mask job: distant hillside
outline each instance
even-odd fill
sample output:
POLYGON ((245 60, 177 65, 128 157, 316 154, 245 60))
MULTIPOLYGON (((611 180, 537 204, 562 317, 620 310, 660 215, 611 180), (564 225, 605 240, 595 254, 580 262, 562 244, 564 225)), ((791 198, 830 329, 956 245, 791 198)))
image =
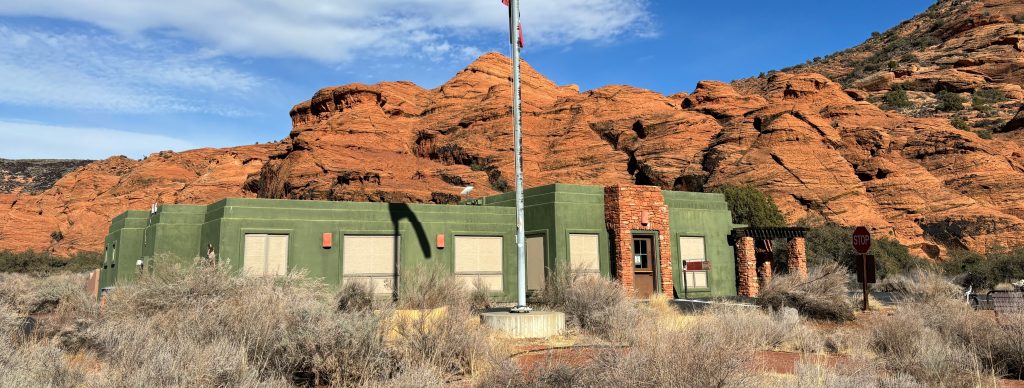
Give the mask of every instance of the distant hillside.
POLYGON ((9 194, 18 191, 33 193, 41 192, 52 187, 56 181, 72 171, 94 161, 87 160, 26 159, 15 160, 5 159, 0 159, 0 192, 9 194))
MULTIPOLYGON (((851 96, 883 108, 918 117, 942 117, 960 129, 979 132, 984 136, 1002 132, 1013 132, 1024 127, 1024 113, 1019 113, 1024 97, 1024 0, 940 0, 925 12, 883 33, 876 33, 861 45, 821 58, 809 59, 807 63, 781 70, 787 72, 822 74, 840 83, 851 96)), ((753 93, 763 88, 767 81, 767 75, 734 82, 738 89, 753 93)), ((1013 133, 1010 137, 1021 138, 1021 134, 1013 133)))

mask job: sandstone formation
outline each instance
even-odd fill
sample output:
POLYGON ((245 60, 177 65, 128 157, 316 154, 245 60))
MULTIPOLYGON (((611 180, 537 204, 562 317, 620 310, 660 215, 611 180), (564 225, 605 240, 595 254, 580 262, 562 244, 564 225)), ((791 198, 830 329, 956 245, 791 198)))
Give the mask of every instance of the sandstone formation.
MULTIPOLYGON (((727 184, 751 184, 770 194, 790 222, 824 220, 871 227, 876 235, 897 238, 922 256, 939 257, 949 247, 983 251, 994 245, 1017 246, 1024 236, 1024 131, 1020 130, 1024 77, 1020 25, 1012 15, 1024 13, 1019 1, 942 1, 925 13, 853 49, 804 66, 732 83, 703 81, 690 93, 663 94, 619 84, 581 92, 575 85, 559 86, 523 63, 524 131, 524 167, 527 187, 557 182, 602 185, 637 183, 675 190, 704 190, 727 184), (969 94, 988 89, 1001 91, 1002 98, 983 112, 968 97, 962 112, 938 112, 934 106, 937 92, 969 94), (881 99, 899 84, 916 107, 884 111, 881 99), (954 113, 974 126, 985 120, 1001 120, 995 134, 955 128, 949 119, 954 113), (876 70, 869 66, 880 60, 894 62, 876 70)), ((126 209, 147 209, 152 202, 208 203, 226 196, 258 196, 271 198, 450 203, 466 199, 458 195, 465 185, 476 186, 470 198, 511 190, 512 152, 509 59, 494 53, 484 55, 441 86, 428 90, 406 81, 324 88, 291 110, 293 129, 287 138, 275 144, 154 154, 139 162, 119 157, 89 164, 63 177, 46 191, 0 193, 0 249, 45 249, 60 253, 99 249, 110 218, 126 209)))
POLYGON ((65 175, 48 189, 37 194, 24 191, 4 194, 0 192, 0 249, 47 251, 63 255, 81 251, 101 251, 111 218, 126 210, 146 210, 154 203, 207 203, 227 197, 255 196, 243 190, 243 184, 248 174, 259 171, 270 153, 282 145, 271 144, 220 149, 199 149, 178 153, 167 151, 152 154, 143 160, 133 160, 120 156, 90 163, 65 175))
MULTIPOLYGON (((964 123, 962 129, 987 133, 1005 131, 1016 126, 1006 127, 1020 107, 1024 93, 1024 3, 1018 0, 940 0, 925 12, 886 32, 877 34, 863 44, 783 71, 801 73, 819 73, 856 90, 860 98, 886 108, 886 95, 897 87, 910 91, 912 106, 888 107, 916 117, 939 117, 964 123), (941 109, 938 93, 942 91, 959 94, 966 103, 962 110, 941 109)), ((737 87, 746 91, 755 91, 765 86, 766 76, 734 82, 737 87)), ((1012 140, 1019 136, 1008 135, 1012 140)))
MULTIPOLYGON (((1013 140, 984 140, 976 134, 955 129, 944 119, 907 117, 852 98, 838 83, 818 74, 776 73, 765 79, 761 88, 743 93, 726 83, 702 81, 692 93, 669 96, 626 86, 609 86, 581 93, 572 88, 557 86, 524 64, 524 163, 527 186, 558 182, 606 185, 621 183, 649 184, 676 190, 700 190, 724 184, 753 184, 771 195, 790 221, 821 218, 849 225, 864 225, 911 245, 919 254, 937 256, 945 246, 983 250, 995 243, 1010 244, 1024 234, 1021 199, 1024 195, 1024 150, 1013 140)), ((249 178, 249 185, 266 197, 343 200, 455 202, 463 185, 476 185, 475 196, 508 190, 512 164, 508 59, 495 53, 483 56, 438 89, 426 90, 404 82, 326 88, 292 110, 294 127, 284 150, 249 178)))

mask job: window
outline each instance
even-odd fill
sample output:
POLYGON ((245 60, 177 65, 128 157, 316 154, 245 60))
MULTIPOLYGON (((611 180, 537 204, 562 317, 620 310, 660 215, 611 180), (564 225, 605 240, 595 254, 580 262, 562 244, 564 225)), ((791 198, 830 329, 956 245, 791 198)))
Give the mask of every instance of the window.
POLYGON ((270 276, 283 275, 287 274, 288 244, 288 235, 262 234, 245 234, 243 258, 243 270, 246 275, 253 276, 270 276))
POLYGON ((543 290, 545 283, 545 236, 528 236, 526 242, 527 290, 543 290))
POLYGON ((651 239, 646 237, 634 237, 633 242, 634 272, 639 270, 647 272, 652 270, 650 259, 651 239))
POLYGON ((703 237, 679 237, 680 262, 684 268, 685 283, 687 288, 708 288, 708 266, 705 255, 705 242, 703 237))
POLYGON ((365 236, 351 235, 344 235, 343 240, 343 283, 353 281, 360 281, 369 282, 374 293, 382 294, 391 292, 394 288, 397 258, 398 236, 384 235, 365 236))
POLYGON ((478 278, 489 290, 499 292, 503 290, 503 237, 463 236, 455 236, 455 276, 465 281, 468 286, 473 287, 478 278))
POLYGON ((599 235, 595 234, 569 234, 569 253, 571 270, 578 270, 583 273, 600 274, 599 235))

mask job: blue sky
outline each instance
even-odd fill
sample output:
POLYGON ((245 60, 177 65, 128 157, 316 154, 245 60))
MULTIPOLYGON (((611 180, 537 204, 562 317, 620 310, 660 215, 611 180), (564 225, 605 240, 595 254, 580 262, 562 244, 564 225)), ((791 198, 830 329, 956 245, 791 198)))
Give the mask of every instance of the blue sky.
MULTIPOLYGON (((172 1, 130 0, 54 0, 46 1, 0 0, 0 158, 104 158, 115 154, 138 158, 159 150, 238 145, 282 139, 290 129, 289 109, 322 87, 358 82, 371 83, 388 80, 409 80, 430 88, 440 85, 484 51, 508 51, 506 13, 499 0, 388 0, 366 1, 184 0, 172 1)), ((787 66, 856 45, 876 31, 885 30, 926 9, 932 0, 774 1, 522 0, 526 47, 523 59, 559 84, 578 84, 583 91, 609 84, 628 84, 668 94, 690 90, 704 78, 727 81, 787 66)))

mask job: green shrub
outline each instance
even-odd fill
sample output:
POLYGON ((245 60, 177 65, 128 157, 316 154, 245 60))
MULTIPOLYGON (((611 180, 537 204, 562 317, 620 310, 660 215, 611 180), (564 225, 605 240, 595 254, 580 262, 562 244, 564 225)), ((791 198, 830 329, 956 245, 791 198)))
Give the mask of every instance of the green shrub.
POLYGON ((974 92, 972 96, 972 105, 974 109, 983 112, 988 112, 992 111, 991 105, 1006 100, 1006 96, 1002 90, 985 88, 986 89, 979 89, 974 92))
POLYGON ((954 127, 961 130, 966 131, 970 130, 970 126, 961 116, 955 116, 950 119, 950 124, 954 127))
POLYGON ((9 272, 43 274, 63 272, 87 272, 98 268, 102 263, 102 254, 91 252, 79 252, 69 257, 63 257, 55 256, 49 253, 31 251, 15 252, 14 251, 0 251, 0 272, 9 272))
MULTIPOLYGON (((852 271, 856 271, 861 256, 853 251, 851 240, 853 229, 830 223, 810 227, 806 237, 808 264, 818 265, 833 261, 840 263, 852 271)), ((878 276, 883 278, 891 274, 906 273, 927 263, 912 255, 907 247, 895 240, 884 237, 874 237, 869 253, 875 256, 878 276)))
POLYGON ((989 119, 984 119, 976 121, 973 126, 977 128, 991 129, 1003 127, 1007 122, 1004 120, 997 118, 993 118, 989 119))
POLYGON ((982 130, 975 131, 975 132, 980 138, 988 140, 991 140, 993 136, 993 131, 989 129, 984 129, 982 130))
POLYGON ((733 222, 737 224, 745 224, 751 227, 778 227, 787 225, 785 219, 772 199, 757 188, 748 185, 744 186, 725 185, 717 187, 712 191, 724 195, 732 214, 733 222))
POLYGON ((1019 248, 1012 250, 994 248, 989 252, 984 254, 966 251, 954 251, 950 253, 950 259, 943 264, 943 269, 947 275, 959 278, 961 285, 979 290, 991 289, 1001 283, 1017 281, 1024 278, 1024 248, 1019 248))
POLYGON ((967 101, 964 97, 957 93, 950 92, 942 89, 936 96, 938 103, 936 109, 946 112, 950 112, 959 111, 964 109, 963 104, 967 101))
POLYGON ((889 110, 902 109, 910 108, 914 106, 903 87, 900 85, 895 85, 893 89, 886 93, 882 107, 889 110))

